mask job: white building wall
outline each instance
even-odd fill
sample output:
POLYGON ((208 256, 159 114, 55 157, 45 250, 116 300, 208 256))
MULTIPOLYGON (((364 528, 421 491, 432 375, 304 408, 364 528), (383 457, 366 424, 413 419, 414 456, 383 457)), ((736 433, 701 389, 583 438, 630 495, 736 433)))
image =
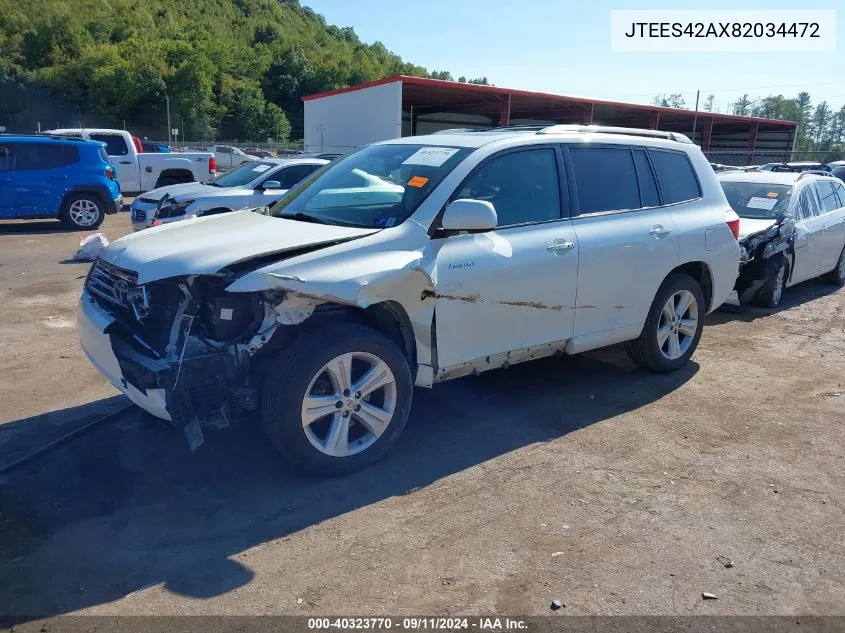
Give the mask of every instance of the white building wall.
POLYGON ((397 81, 362 89, 323 97, 304 102, 304 143, 306 151, 343 153, 372 142, 394 138, 401 136, 402 82, 397 81))

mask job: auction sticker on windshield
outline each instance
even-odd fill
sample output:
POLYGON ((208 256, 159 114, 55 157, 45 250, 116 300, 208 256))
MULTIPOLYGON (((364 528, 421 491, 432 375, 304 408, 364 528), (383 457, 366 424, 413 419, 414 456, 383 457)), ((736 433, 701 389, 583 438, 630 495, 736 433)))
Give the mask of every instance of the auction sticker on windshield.
POLYGON ((425 147, 420 149, 405 160, 402 164, 409 165, 421 165, 438 167, 460 150, 455 148, 439 147, 425 147))
POLYGON ((777 199, 769 198, 755 197, 751 197, 746 205, 745 204, 746 208, 759 209, 771 210, 777 205, 778 201, 777 199))
POLYGON ((266 171, 271 168, 271 165, 263 164, 255 166, 252 170, 253 172, 262 173, 266 171))

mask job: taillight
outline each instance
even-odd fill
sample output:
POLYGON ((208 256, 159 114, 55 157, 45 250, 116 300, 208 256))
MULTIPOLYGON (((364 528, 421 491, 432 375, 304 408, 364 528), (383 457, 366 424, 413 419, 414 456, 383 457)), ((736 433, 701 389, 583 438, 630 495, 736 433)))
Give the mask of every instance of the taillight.
POLYGON ((111 180, 115 180, 115 172, 113 168, 108 166, 105 170, 105 176, 111 180))
POLYGON ((131 137, 137 153, 143 153, 143 150, 142 145, 140 140, 137 136, 133 136, 131 137))
POLYGON ((209 160, 208 164, 209 168, 209 173, 213 173, 212 174, 216 173, 216 157, 212 156, 209 160))
POLYGON ((740 228, 740 219, 738 215, 732 210, 725 213, 725 221, 731 231, 733 235, 737 241, 739 240, 740 228))

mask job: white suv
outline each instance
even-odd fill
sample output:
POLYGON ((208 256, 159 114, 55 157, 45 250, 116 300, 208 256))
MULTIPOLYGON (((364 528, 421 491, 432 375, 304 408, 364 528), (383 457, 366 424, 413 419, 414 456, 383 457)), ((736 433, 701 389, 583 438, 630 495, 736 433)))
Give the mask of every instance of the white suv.
POLYGON ((384 454, 400 435, 410 412, 413 386, 428 387, 445 380, 555 354, 572 354, 628 340, 632 358, 643 367, 664 373, 681 367, 697 348, 705 315, 721 304, 733 289, 739 267, 738 221, 703 153, 683 135, 655 131, 554 125, 543 129, 506 129, 402 138, 370 145, 335 162, 299 184, 265 214, 242 211, 149 229, 109 244, 91 270, 78 309, 79 338, 90 360, 111 382, 147 411, 183 427, 193 448, 203 441, 202 427, 227 421, 236 410, 259 410, 271 441, 285 457, 306 469, 340 474, 363 467, 384 454))

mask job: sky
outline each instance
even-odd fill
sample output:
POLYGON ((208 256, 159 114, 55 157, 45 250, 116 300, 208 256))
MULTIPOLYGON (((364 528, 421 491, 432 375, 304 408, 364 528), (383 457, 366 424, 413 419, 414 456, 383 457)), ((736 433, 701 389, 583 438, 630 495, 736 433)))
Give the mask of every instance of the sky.
POLYGON ((485 76, 497 86, 649 104, 657 93, 682 93, 688 107, 693 107, 699 89, 702 105, 707 95, 715 94, 715 111, 725 112, 746 91, 751 99, 776 94, 793 97, 802 90, 810 93, 813 105, 825 99, 837 111, 845 101, 845 5, 831 0, 816 0, 803 8, 828 9, 844 8, 837 14, 837 52, 741 53, 623 53, 610 51, 610 11, 614 9, 801 9, 798 3, 779 0, 709 0, 705 3, 653 1, 559 0, 428 0, 424 2, 405 2, 398 0, 300 0, 339 27, 351 26, 365 43, 380 42, 407 61, 435 70, 447 70, 456 78, 463 75, 468 78, 485 76))

